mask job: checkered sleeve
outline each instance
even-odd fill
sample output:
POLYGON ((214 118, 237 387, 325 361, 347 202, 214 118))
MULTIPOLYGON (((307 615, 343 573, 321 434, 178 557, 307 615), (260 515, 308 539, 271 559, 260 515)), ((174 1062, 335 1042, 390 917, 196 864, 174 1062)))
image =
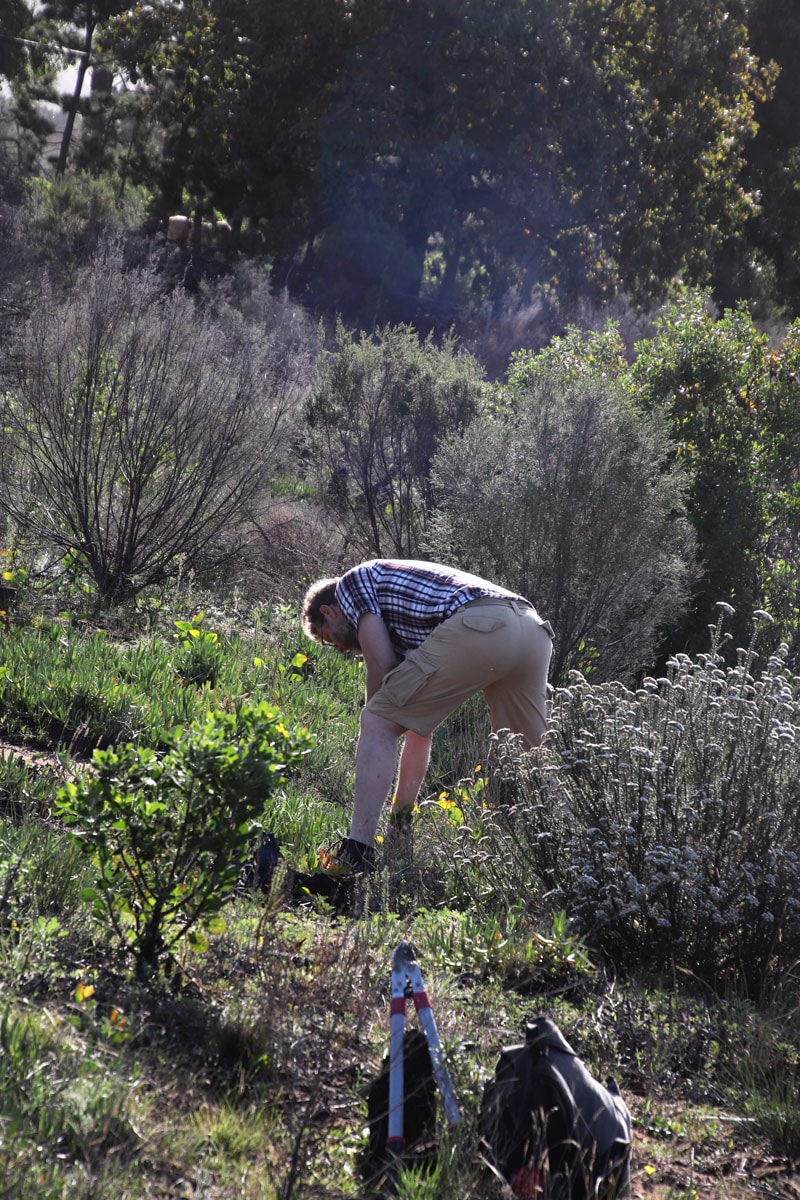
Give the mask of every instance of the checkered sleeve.
POLYGON ((340 578, 336 591, 336 602, 349 623, 357 630, 361 616, 368 612, 380 615, 381 609, 374 580, 368 564, 352 569, 340 578))

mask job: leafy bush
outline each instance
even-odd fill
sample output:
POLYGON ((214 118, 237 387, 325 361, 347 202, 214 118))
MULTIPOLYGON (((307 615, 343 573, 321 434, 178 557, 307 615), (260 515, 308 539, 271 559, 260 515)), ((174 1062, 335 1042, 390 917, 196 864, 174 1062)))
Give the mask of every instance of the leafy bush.
POLYGON ((677 460, 685 465, 689 483, 688 510, 697 538, 703 569, 691 614, 673 633, 669 648, 702 651, 716 600, 723 596, 737 607, 731 625, 738 642, 746 640, 752 611, 763 605, 776 617, 781 639, 790 641, 798 625, 796 570, 798 527, 796 452, 798 436, 798 326, 790 327, 782 343, 771 349, 766 334, 759 331, 744 304, 716 319, 708 310, 708 297, 701 293, 690 293, 668 309, 657 323, 654 337, 638 344, 629 379, 641 404, 670 416, 677 460))
MULTIPOLYGON (((646 678, 635 691, 616 683, 592 686, 577 672, 554 695, 552 724, 540 763, 515 749, 512 738, 499 754, 495 775, 501 775, 509 808, 485 819, 507 828, 507 860, 532 873, 552 904, 566 911, 589 942, 625 964, 684 967, 715 983, 741 978, 750 992, 762 996, 800 953, 800 681, 786 670, 784 645, 757 671, 754 644, 739 652, 735 666, 723 666, 721 617, 709 653, 695 657, 675 656, 662 678, 646 678)), ((509 877, 508 886, 522 890, 522 879, 509 877)))
POLYGON ((309 739, 303 731, 290 735, 276 710, 265 702, 230 713, 210 713, 204 722, 196 722, 159 758, 152 749, 130 746, 95 752, 92 771, 78 781, 68 783, 58 792, 57 807, 63 821, 74 830, 96 871, 95 886, 84 893, 96 916, 133 950, 139 969, 150 968, 184 938, 197 950, 206 947, 205 933, 225 928, 219 912, 232 893, 245 852, 270 797, 290 767, 297 763, 309 739))
POLYGON ((339 324, 333 351, 318 361, 317 374, 308 409, 311 443, 321 493, 354 553, 367 557, 380 556, 419 557, 433 501, 430 479, 431 462, 442 437, 468 420, 477 409, 483 378, 479 364, 447 338, 439 348, 429 339, 421 341, 413 329, 403 326, 382 328, 373 339, 364 334, 358 339, 339 324))
POLYGON ((584 338, 575 330, 540 355, 515 355, 507 386, 495 390, 493 407, 480 414, 465 430, 446 439, 436 456, 433 473, 438 498, 430 541, 436 556, 493 578, 529 597, 554 626, 556 639, 550 677, 561 680, 566 667, 577 667, 602 679, 634 677, 637 669, 649 663, 663 628, 682 611, 693 568, 693 544, 684 513, 684 483, 681 468, 664 468, 672 449, 662 417, 639 411, 617 379, 622 369, 621 345, 612 327, 603 334, 584 338))
POLYGON ((83 265, 99 247, 128 230, 141 225, 144 219, 147 197, 143 189, 120 186, 120 181, 110 176, 97 177, 87 172, 67 172, 57 178, 35 177, 29 181, 26 209, 29 239, 37 248, 42 258, 54 262, 56 269, 68 259, 73 270, 76 262, 83 265))
POLYGON ((175 662, 177 673, 185 684, 215 683, 223 664, 223 650, 216 631, 201 628, 205 614, 199 613, 190 621, 176 621, 176 633, 182 652, 175 662))

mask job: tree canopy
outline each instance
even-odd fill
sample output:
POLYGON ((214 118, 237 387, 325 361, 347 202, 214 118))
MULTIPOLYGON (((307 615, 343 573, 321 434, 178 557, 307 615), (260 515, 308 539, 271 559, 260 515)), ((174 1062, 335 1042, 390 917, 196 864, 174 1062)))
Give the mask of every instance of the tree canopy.
POLYGON ((163 130, 163 152, 150 171, 164 213, 186 203, 256 230, 278 280, 347 317, 373 323, 394 320, 445 325, 467 304, 495 305, 511 290, 523 295, 603 296, 620 287, 644 299, 658 293, 679 274, 689 283, 708 282, 725 242, 741 233, 758 206, 742 175, 757 106, 768 100, 771 75, 750 50, 746 3, 673 0, 655 5, 636 0, 442 0, 424 7, 390 0, 280 0, 267 6, 252 0, 191 0, 179 5, 158 2, 118 13, 103 23, 102 46, 132 81, 144 84, 152 115, 163 130))

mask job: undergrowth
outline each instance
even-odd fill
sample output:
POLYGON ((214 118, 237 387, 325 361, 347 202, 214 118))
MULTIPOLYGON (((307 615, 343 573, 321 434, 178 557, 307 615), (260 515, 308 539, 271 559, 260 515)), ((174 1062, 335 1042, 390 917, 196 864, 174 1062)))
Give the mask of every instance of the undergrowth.
MULTIPOLYGON (((800 1032, 797 1021, 797 685, 780 650, 760 663, 756 642, 725 661, 722 623, 706 656, 674 658, 663 676, 630 689, 573 678, 553 696, 552 723, 541 755, 524 754, 508 735, 486 744, 482 710, 472 705, 437 731, 431 770, 411 837, 400 847, 385 839, 362 921, 333 920, 326 910, 287 911, 284 896, 290 865, 313 866, 317 851, 346 828, 363 674, 359 666, 301 640, 297 621, 277 608, 242 633, 213 624, 196 610, 136 643, 60 620, 6 627, 0 636, 4 733, 49 747, 51 757, 12 754, 0 767, 0 1196, 129 1200, 194 1194, 216 1199, 363 1196, 364 1089, 388 1049, 389 959, 400 939, 416 945, 463 1113, 457 1135, 442 1133, 439 1163, 431 1177, 403 1179, 398 1195, 487 1198, 494 1194, 474 1137, 480 1098, 502 1044, 519 1040, 525 1019, 547 1011, 598 1075, 615 1075, 635 1115, 634 1179, 638 1194, 666 1195, 672 1142, 691 1145, 698 1162, 719 1173, 728 1162, 800 1153, 800 1032), (176 940, 170 972, 137 976, 127 942, 89 918, 100 856, 82 853, 54 806, 57 791, 86 772, 89 745, 115 748, 119 804, 136 793, 123 769, 137 747, 162 765, 210 713, 231 718, 266 699, 290 730, 308 729, 309 751, 266 795, 255 819, 278 835, 284 855, 271 895, 226 898, 204 938, 176 940), (80 723, 66 718, 69 698, 78 683, 84 689, 80 723)), ((167 859, 172 835, 166 825, 161 834, 167 859)), ((192 895, 193 867, 180 868, 192 895)))

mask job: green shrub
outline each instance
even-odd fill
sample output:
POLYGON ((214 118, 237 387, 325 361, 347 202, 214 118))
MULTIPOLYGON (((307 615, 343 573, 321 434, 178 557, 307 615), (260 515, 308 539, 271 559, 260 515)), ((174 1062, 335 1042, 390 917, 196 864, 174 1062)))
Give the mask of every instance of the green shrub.
POLYGON ((223 664, 224 653, 217 632, 202 628, 205 614, 199 613, 190 621, 176 621, 176 636, 181 648, 181 654, 175 659, 175 669, 184 683, 198 685, 206 683, 215 684, 223 664))
POLYGON ((693 573, 693 543, 685 516, 683 470, 667 465, 673 450, 662 413, 640 411, 617 379, 620 347, 617 333, 611 326, 604 334, 585 337, 574 330, 540 355, 520 354, 513 357, 507 385, 495 389, 492 406, 441 442, 431 469, 437 498, 429 539, 431 553, 442 561, 454 561, 526 595, 552 624, 556 634, 550 678, 561 683, 569 667, 595 671, 594 678, 634 678, 638 669, 651 663, 664 627, 669 627, 682 612, 693 573))
POLYGON ((142 222, 145 212, 146 195, 142 190, 128 188, 120 202, 115 180, 109 177, 95 177, 87 172, 68 172, 59 178, 34 177, 28 183, 28 195, 25 207, 29 238, 49 260, 62 261, 70 257, 82 263, 98 247, 142 222))
POLYGON ((724 596, 737 607, 730 624, 738 643, 747 639, 752 610, 765 605, 777 620, 771 644, 796 636, 798 620, 796 573, 798 526, 796 451, 798 435, 798 326, 793 324, 773 350, 743 303, 716 319, 708 310, 708 299, 703 293, 690 293, 668 309, 656 325, 655 336, 639 344, 628 377, 640 404, 668 416, 674 438, 676 459, 685 466, 689 483, 687 508, 697 539, 702 570, 691 613, 672 632, 669 649, 703 650, 716 599, 724 596))
POLYGON ((204 721, 195 721, 161 758, 150 749, 125 745, 117 750, 95 751, 91 773, 59 790, 57 809, 92 859, 96 874, 95 885, 84 893, 96 916, 133 950, 139 969, 153 968, 162 956, 186 938, 194 949, 205 948, 205 933, 225 928, 219 915, 235 884, 241 862, 271 794, 300 757, 309 739, 303 731, 290 735, 276 710, 265 702, 230 713, 210 713, 204 721))

